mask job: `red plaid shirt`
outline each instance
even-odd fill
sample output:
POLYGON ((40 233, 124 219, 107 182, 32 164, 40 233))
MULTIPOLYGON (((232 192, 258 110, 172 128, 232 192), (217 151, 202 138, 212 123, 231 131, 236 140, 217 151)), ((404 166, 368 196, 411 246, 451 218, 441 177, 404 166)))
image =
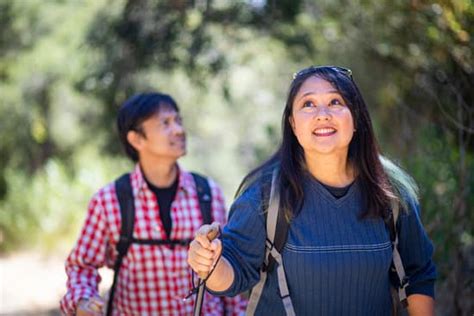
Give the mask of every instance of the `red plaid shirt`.
MULTIPOLYGON (((122 264, 114 298, 114 315, 192 315, 195 296, 183 302, 191 287, 191 271, 187 264, 187 246, 177 246, 173 249, 167 245, 156 246, 132 244, 122 264)), ((112 269, 117 255, 115 248, 118 241, 121 227, 119 204, 116 196, 114 183, 110 183, 97 192, 90 202, 85 222, 76 245, 66 260, 67 292, 61 301, 61 310, 68 315, 74 314, 78 301, 82 298, 88 298, 98 294, 98 284, 101 279, 97 269, 105 265, 112 269)), ((176 196, 171 206, 172 228, 171 239, 186 239, 193 238, 197 230, 202 224, 202 217, 194 181, 191 174, 180 169, 179 174, 179 182, 176 196)), ((138 239, 167 239, 166 234, 159 216, 159 208, 155 194, 149 189, 138 164, 131 176, 136 212, 135 216, 134 237, 138 239)), ((246 301, 239 296, 232 298, 219 298, 206 293, 202 310, 204 315, 228 315, 240 315, 245 313, 246 301)), ((214 221, 225 224, 225 206, 221 189, 210 179, 212 195, 212 215, 214 221)))

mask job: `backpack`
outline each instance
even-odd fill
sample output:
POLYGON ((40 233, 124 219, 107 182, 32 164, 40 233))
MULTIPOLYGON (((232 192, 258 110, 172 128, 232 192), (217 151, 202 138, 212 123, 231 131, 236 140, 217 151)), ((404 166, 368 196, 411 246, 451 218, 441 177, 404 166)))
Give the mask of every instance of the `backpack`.
MULTIPOLYGON (((193 239, 174 240, 148 239, 135 239, 133 236, 135 217, 135 210, 133 193, 131 183, 130 174, 126 173, 115 181, 116 194, 120 205, 121 221, 121 228, 119 241, 116 246, 118 254, 117 258, 114 264, 114 275, 112 287, 110 289, 106 315, 111 315, 114 294, 120 269, 123 259, 126 255, 130 246, 132 243, 148 245, 188 245, 193 239)), ((206 178, 195 173, 191 173, 195 183, 198 196, 200 210, 203 220, 203 224, 212 224, 212 219, 211 208, 212 196, 209 184, 206 178)))
MULTIPOLYGON (((273 271, 277 263, 278 286, 285 310, 287 316, 295 316, 295 313, 288 287, 281 254, 286 241, 290 224, 279 209, 279 192, 277 182, 277 176, 278 172, 274 171, 272 176, 270 188, 263 186, 262 194, 263 200, 268 202, 264 207, 266 219, 266 229, 267 235, 265 248, 266 252, 264 262, 260 270, 260 281, 252 288, 246 313, 246 315, 254 316, 257 306, 269 272, 273 271)), ((399 304, 406 308, 407 304, 406 288, 409 284, 398 249, 398 235, 396 229, 396 225, 399 213, 399 204, 394 202, 391 206, 390 216, 386 221, 386 225, 388 226, 392 245, 392 260, 391 273, 396 273, 399 282, 397 291, 392 287, 391 291, 393 307, 392 314, 397 315, 402 312, 399 304)))

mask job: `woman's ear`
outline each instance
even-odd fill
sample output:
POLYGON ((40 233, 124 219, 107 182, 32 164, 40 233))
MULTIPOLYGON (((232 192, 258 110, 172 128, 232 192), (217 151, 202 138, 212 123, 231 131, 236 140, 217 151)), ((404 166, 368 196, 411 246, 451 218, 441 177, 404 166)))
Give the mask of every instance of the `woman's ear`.
POLYGON ((289 116, 288 120, 289 120, 290 125, 293 131, 294 134, 295 131, 295 125, 294 120, 292 116, 289 116))
POLYGON ((132 147, 136 150, 138 151, 140 150, 142 146, 142 142, 143 138, 141 134, 135 131, 131 130, 127 133, 127 140, 132 147))

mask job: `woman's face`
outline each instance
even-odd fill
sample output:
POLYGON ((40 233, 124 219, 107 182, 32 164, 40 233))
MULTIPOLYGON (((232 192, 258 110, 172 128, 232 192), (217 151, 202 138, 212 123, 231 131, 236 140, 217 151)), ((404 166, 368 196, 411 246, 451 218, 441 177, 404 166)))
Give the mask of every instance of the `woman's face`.
POLYGON ((346 159, 348 153, 349 145, 354 133, 354 125, 352 115, 343 98, 337 90, 327 81, 318 77, 311 76, 303 83, 294 100, 290 122, 294 133, 305 153, 305 156, 312 155, 330 154, 343 155, 346 159))

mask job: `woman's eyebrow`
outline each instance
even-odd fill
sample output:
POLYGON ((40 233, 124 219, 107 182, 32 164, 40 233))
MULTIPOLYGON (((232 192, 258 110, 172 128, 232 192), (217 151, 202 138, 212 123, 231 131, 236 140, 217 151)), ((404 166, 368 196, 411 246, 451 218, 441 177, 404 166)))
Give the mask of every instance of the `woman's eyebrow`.
POLYGON ((340 95, 340 92, 336 90, 330 90, 328 91, 323 92, 319 93, 316 93, 312 91, 307 92, 300 96, 298 99, 299 100, 307 96, 312 95, 319 95, 332 94, 336 94, 340 95))

